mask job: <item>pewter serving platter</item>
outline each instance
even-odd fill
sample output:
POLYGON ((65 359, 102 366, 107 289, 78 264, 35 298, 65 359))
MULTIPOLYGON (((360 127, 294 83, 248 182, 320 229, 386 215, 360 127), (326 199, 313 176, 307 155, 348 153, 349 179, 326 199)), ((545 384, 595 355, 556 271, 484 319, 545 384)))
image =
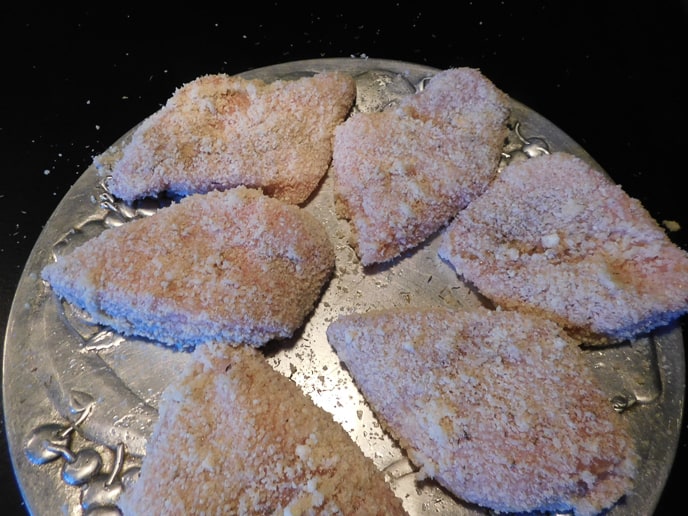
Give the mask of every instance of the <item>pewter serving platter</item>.
MULTIPOLYGON (((189 355, 147 341, 124 338, 90 322, 84 314, 57 300, 39 275, 44 265, 110 226, 126 224, 130 219, 152 215, 159 205, 124 205, 108 194, 103 178, 92 165, 79 177, 48 220, 26 264, 15 295, 5 339, 3 392, 7 434, 15 472, 28 508, 32 514, 118 514, 117 501, 120 490, 135 480, 157 412, 160 393, 189 359, 189 355)), ((410 514, 484 514, 489 512, 453 498, 432 482, 416 482, 413 468, 397 445, 384 433, 325 338, 326 326, 340 314, 377 308, 416 305, 471 307, 481 302, 437 255, 437 236, 391 263, 363 269, 348 243, 348 226, 334 215, 331 182, 327 175, 318 191, 305 207, 325 223, 336 248, 336 271, 312 316, 291 340, 270 343, 263 349, 272 367, 294 380, 320 406, 329 411, 380 469, 384 470, 410 514)), ((664 488, 678 444, 685 379, 683 340, 678 323, 632 343, 585 350, 590 366, 599 377, 613 406, 629 420, 642 460, 634 492, 609 512, 614 515, 651 514, 664 488)), ((288 79, 336 68, 352 74, 357 79, 356 111, 379 111, 402 96, 420 90, 437 69, 410 63, 378 59, 342 58, 290 62, 245 72, 245 78, 288 79)), ((503 163, 557 150, 568 151, 599 167, 588 154, 557 127, 514 99, 510 138, 504 149, 503 163)), ((114 156, 131 134, 131 130, 110 147, 114 156)))

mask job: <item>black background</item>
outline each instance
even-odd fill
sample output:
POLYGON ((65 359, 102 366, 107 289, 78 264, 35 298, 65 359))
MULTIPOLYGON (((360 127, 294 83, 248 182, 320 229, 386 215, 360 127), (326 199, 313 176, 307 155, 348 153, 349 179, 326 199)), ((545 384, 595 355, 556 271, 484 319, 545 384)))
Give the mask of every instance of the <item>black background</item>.
MULTIPOLYGON (((684 1, 626 2, 482 1, 465 2, 370 2, 362 4, 330 2, 331 7, 283 2, 234 3, 232 9, 189 3, 154 11, 112 5, 76 10, 58 2, 58 7, 42 8, 35 6, 1 8, 2 75, 0 81, 0 322, 3 336, 16 285, 35 240, 58 202, 90 163, 91 159, 164 103, 176 87, 203 74, 240 71, 292 60, 352 56, 403 60, 441 68, 464 65, 480 68, 496 85, 554 123, 584 147, 629 194, 640 199, 657 220, 674 220, 682 226, 669 237, 688 250, 688 211, 686 207, 685 167, 686 67, 688 24, 688 3, 684 1)), ((673 507, 685 505, 683 492, 688 465, 688 434, 685 416, 675 464, 656 514, 667 514, 673 507)), ((3 427, 0 451, 0 506, 5 514, 26 514, 12 470, 3 427)))

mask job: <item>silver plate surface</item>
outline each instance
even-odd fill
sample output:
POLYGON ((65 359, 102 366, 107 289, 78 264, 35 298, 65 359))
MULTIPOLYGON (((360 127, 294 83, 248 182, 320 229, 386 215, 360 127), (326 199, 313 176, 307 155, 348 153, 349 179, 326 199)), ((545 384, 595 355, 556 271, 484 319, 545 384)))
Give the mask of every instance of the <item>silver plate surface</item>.
MULTIPOLYGON (((109 198, 93 165, 79 177, 48 220, 31 253, 17 287, 5 335, 3 398, 8 439, 15 472, 29 511, 36 515, 60 514, 79 515, 87 512, 82 502, 94 482, 102 477, 124 479, 140 465, 148 436, 155 421, 160 393, 188 360, 188 355, 149 342, 124 338, 95 325, 72 308, 59 302, 38 275, 45 264, 109 226, 126 223, 131 218, 149 215, 156 207, 126 207, 109 198), (27 453, 27 443, 36 430, 50 424, 69 429, 70 451, 95 449, 104 460, 100 476, 89 483, 74 487, 63 480, 64 456, 38 465, 27 453)), ((387 474, 410 514, 485 514, 483 510, 454 499, 432 482, 416 483, 412 467, 396 444, 384 433, 325 338, 326 326, 340 314, 376 308, 413 305, 472 306, 481 302, 436 255, 437 236, 391 263, 363 269, 347 242, 348 226, 333 214, 331 181, 327 175, 315 196, 304 206, 326 224, 336 248, 336 272, 311 318, 294 338, 265 346, 266 357, 274 368, 294 380, 317 404, 332 413, 364 451, 387 474)), ((585 351, 590 364, 614 402, 628 407, 622 413, 630 422, 642 461, 634 492, 609 512, 614 515, 651 514, 662 492, 673 461, 679 437, 685 381, 685 361, 681 329, 676 323, 636 342, 585 351)), ((438 69, 411 63, 379 59, 339 58, 290 62, 244 72, 243 77, 260 79, 293 78, 326 70, 342 70, 356 77, 358 90, 355 110, 377 111, 401 96, 417 91, 438 69)), ((514 99, 511 137, 505 148, 505 159, 525 158, 544 149, 569 151, 598 166, 587 152, 549 121, 514 99)), ((131 130, 111 146, 115 154, 131 135, 131 130)), ((105 509, 117 499, 101 502, 105 509)))

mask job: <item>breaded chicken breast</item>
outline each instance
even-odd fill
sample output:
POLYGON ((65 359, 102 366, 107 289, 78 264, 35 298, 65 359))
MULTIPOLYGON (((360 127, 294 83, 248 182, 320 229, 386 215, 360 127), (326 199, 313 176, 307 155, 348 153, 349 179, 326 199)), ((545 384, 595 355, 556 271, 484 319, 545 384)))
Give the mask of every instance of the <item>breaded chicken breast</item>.
POLYGON ((386 262, 423 242, 484 191, 496 174, 508 129, 506 124, 510 111, 510 102, 507 96, 477 70, 468 68, 443 70, 433 76, 423 91, 401 98, 396 106, 381 112, 355 113, 336 128, 332 165, 335 201, 338 215, 351 223, 351 244, 356 250, 363 265, 386 262))
POLYGON ((313 403, 294 382, 272 369, 260 352, 252 348, 210 345, 197 348, 193 359, 175 382, 164 391, 159 406, 159 419, 155 425, 137 481, 120 497, 119 506, 127 516, 158 514, 231 514, 326 515, 349 514, 379 516, 406 514, 401 503, 381 472, 330 414, 313 403))
POLYGON ((559 152, 508 165, 484 194, 458 215, 443 234, 438 255, 449 263, 462 278, 471 283, 485 296, 501 307, 532 312, 551 318, 579 337, 591 343, 615 342, 633 338, 676 320, 688 311, 688 254, 672 242, 639 201, 628 196, 619 185, 613 184, 608 177, 579 158, 567 153, 559 152))
POLYGON ((460 499, 501 512, 572 511, 579 516, 596 514, 616 504, 633 486, 638 457, 623 414, 617 414, 587 366, 577 343, 552 321, 514 311, 494 311, 483 308, 461 311, 442 308, 380 310, 339 316, 327 329, 328 339, 382 424, 407 452, 410 459, 420 468, 420 475, 434 479, 460 499))
POLYGON ((57 295, 86 311, 96 322, 106 325, 126 336, 146 337, 173 347, 184 348, 209 341, 240 342, 259 347, 270 340, 290 337, 303 323, 316 304, 334 269, 334 249, 324 226, 304 209, 267 196, 254 189, 239 187, 234 189, 192 195, 147 217, 104 230, 101 234, 45 266, 41 274, 57 295))
POLYGON ((164 193, 179 196, 230 188, 241 185, 260 189, 267 194, 293 204, 303 203, 313 192, 327 171, 331 160, 334 127, 349 113, 355 99, 355 83, 352 77, 342 72, 323 72, 312 76, 266 83, 257 79, 250 80, 224 74, 204 75, 177 89, 162 108, 141 123, 116 157, 107 151, 95 159, 96 166, 103 175, 111 175, 108 185, 113 195, 127 202, 164 193))

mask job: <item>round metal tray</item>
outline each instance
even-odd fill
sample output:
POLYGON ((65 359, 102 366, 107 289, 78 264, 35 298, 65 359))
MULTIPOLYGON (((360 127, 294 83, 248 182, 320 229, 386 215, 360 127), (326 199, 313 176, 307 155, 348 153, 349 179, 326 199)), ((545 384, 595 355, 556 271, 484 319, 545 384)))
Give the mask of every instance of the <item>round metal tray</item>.
MULTIPOLYGON (((152 213, 157 206, 125 206, 109 196, 94 166, 89 166, 70 189, 47 222, 25 266, 12 305, 5 340, 3 390, 6 426, 13 466, 23 495, 31 514, 82 514, 89 508, 116 503, 117 491, 139 467, 150 431, 156 419, 159 396, 190 356, 152 343, 122 337, 89 322, 87 316, 58 301, 40 277, 40 269, 55 257, 108 228, 152 213), (84 449, 94 449, 104 462, 99 474, 82 484, 73 486, 63 469, 84 449), (37 455, 35 443, 55 434, 65 437, 65 449, 37 455)), ((306 207, 325 223, 336 247, 336 272, 316 309, 301 331, 289 341, 270 343, 263 349, 272 367, 293 379, 317 404, 332 413, 371 459, 387 473, 410 514, 483 514, 483 510, 456 500, 432 482, 416 483, 412 467, 394 441, 384 433, 325 338, 326 325, 341 313, 372 308, 414 305, 473 306, 480 301, 437 256, 437 236, 391 263, 363 269, 347 242, 349 227, 332 212, 332 184, 328 176, 306 207)), ((685 379, 683 341, 679 325, 673 325, 640 340, 618 346, 586 350, 586 357, 612 400, 627 407, 622 416, 629 419, 642 461, 634 491, 610 513, 616 515, 652 513, 666 482, 678 444, 685 379)), ((326 70, 343 70, 357 77, 356 111, 377 111, 402 96, 419 90, 438 69, 411 63, 379 59, 343 58, 289 62, 249 71, 240 75, 260 79, 293 78, 326 70)), ((580 146, 550 122, 514 99, 510 138, 504 150, 504 160, 557 150, 566 150, 600 167, 580 146)), ((131 135, 131 130, 111 146, 115 154, 131 135)))

